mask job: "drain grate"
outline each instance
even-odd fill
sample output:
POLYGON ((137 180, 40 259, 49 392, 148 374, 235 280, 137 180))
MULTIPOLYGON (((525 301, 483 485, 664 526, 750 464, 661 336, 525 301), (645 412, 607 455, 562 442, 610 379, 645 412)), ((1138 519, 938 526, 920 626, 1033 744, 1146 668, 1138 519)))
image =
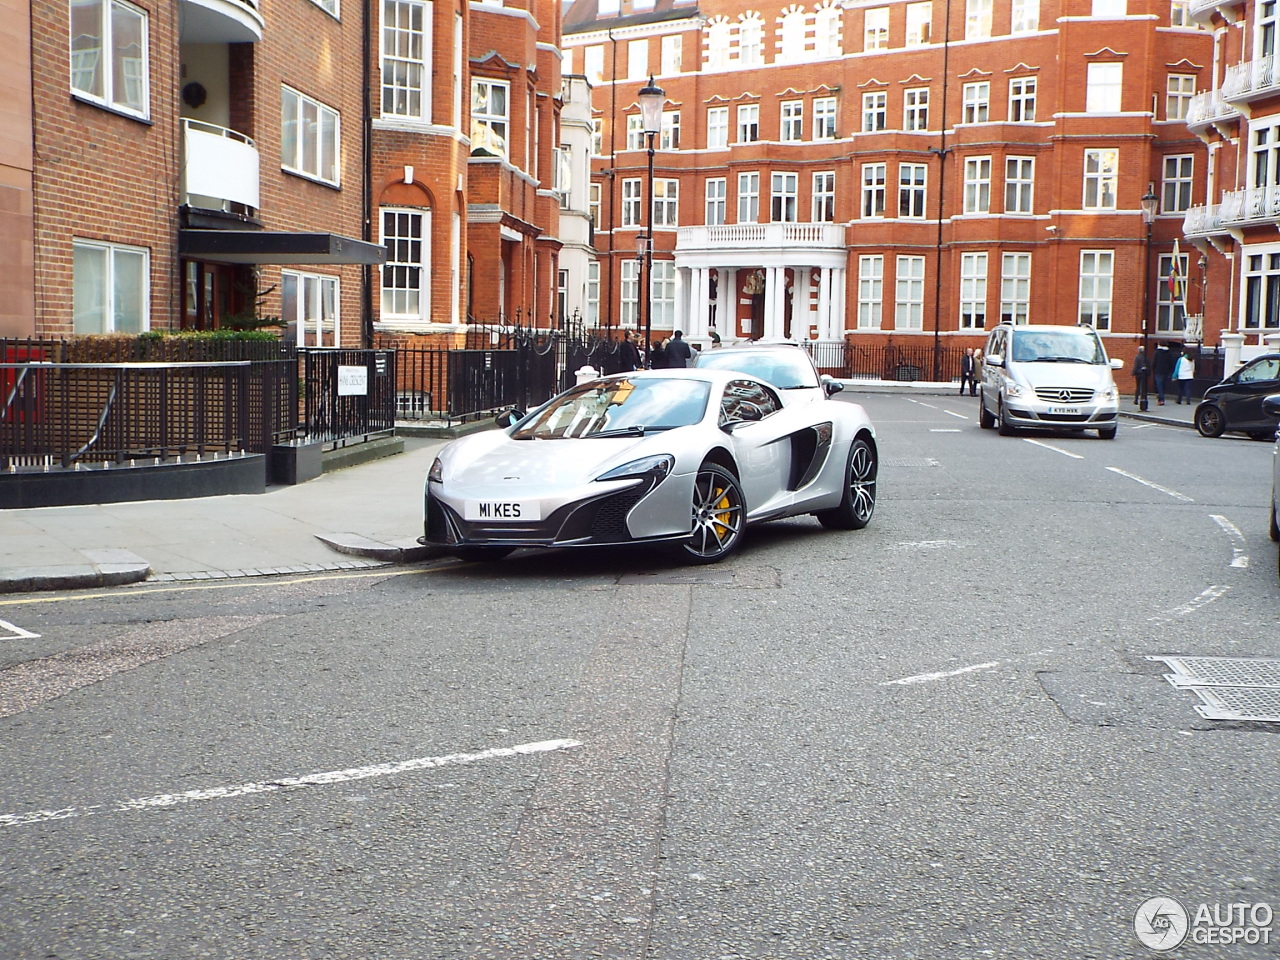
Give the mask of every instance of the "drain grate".
POLYGON ((1280 722, 1280 659, 1167 656, 1151 656, 1146 659, 1166 663, 1173 672, 1164 676, 1177 689, 1191 690, 1203 701, 1196 709, 1205 719, 1216 720, 1280 722))

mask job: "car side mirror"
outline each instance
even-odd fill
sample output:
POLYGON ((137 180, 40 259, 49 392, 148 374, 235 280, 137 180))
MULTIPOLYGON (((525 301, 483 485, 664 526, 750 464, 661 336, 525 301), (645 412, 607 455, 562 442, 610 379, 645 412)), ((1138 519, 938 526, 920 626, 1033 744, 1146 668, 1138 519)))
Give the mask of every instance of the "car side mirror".
POLYGON ((1002 367, 1005 365, 1003 356, 999 354, 988 354, 984 356, 984 362, 990 365, 998 367, 1002 367))
POLYGON ((1280 417, 1280 394, 1275 394, 1264 397, 1261 403, 1262 410, 1268 415, 1273 416, 1280 417))
POLYGON ((1119 358, 1110 358, 1109 363, 1110 369, 1115 370, 1121 370, 1124 366, 1124 361, 1119 358))
POLYGON ((823 383, 824 390, 827 396, 830 397, 844 390, 844 384, 839 381, 832 378, 826 378, 823 383))
POLYGON ((755 403, 743 402, 737 406, 734 417, 721 425, 721 429, 730 434, 735 427, 743 423, 758 422, 763 419, 763 411, 755 403))
POLYGON ((526 416, 526 412, 513 408, 500 413, 495 417, 495 421, 498 426, 503 428, 507 428, 512 426, 526 416))

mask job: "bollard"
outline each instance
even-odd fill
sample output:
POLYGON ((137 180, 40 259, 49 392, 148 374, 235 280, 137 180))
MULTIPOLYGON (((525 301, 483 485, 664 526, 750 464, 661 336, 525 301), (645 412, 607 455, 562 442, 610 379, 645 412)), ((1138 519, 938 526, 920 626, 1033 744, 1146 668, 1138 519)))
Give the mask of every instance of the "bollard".
POLYGON ((580 385, 595 379, 600 375, 598 371, 590 365, 586 365, 575 371, 576 384, 580 385))

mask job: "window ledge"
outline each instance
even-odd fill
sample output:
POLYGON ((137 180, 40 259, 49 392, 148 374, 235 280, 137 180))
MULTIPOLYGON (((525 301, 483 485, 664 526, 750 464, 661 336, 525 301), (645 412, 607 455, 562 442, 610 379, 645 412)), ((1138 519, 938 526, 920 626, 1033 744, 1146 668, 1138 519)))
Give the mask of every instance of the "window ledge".
POLYGON ((149 115, 142 115, 116 107, 107 103, 90 97, 73 90, 70 95, 72 100, 139 123, 148 126, 154 126, 154 122, 150 119, 149 115))

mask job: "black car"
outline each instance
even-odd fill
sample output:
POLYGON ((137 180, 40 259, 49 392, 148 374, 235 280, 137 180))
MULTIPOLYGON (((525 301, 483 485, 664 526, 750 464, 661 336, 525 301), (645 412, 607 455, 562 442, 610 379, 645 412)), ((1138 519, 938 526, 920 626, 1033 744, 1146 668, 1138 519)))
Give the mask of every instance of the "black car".
POLYGON ((1280 393, 1280 353, 1269 353, 1254 358, 1220 383, 1206 390, 1202 401, 1195 410, 1195 425, 1202 436, 1213 438, 1218 437, 1227 431, 1242 432, 1256 440, 1269 440, 1276 435, 1277 417, 1264 411, 1262 401, 1266 396, 1280 393))

